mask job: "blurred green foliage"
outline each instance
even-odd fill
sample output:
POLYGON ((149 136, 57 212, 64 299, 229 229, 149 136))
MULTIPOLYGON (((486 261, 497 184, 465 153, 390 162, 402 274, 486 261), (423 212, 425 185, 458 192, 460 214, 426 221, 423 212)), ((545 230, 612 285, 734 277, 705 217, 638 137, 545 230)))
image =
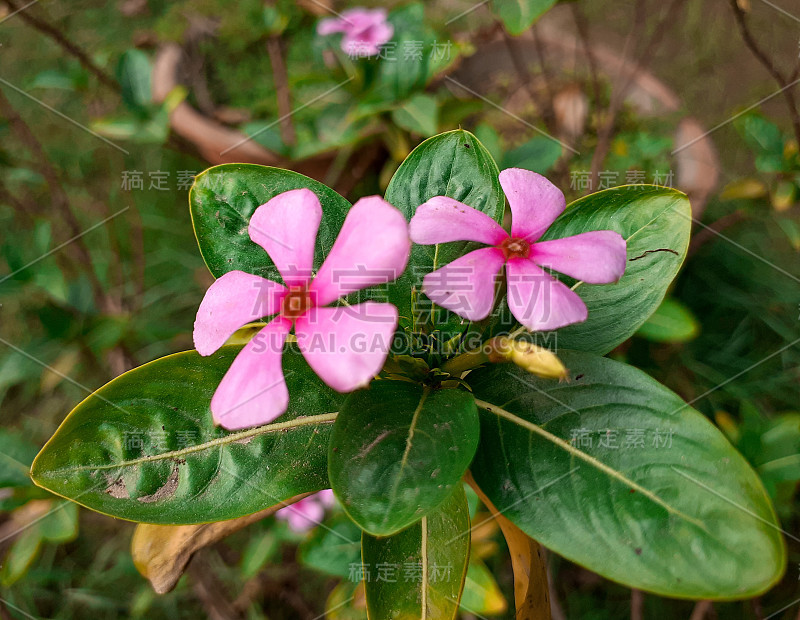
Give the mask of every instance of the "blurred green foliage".
MULTIPOLYGON (((350 59, 333 41, 317 38, 314 3, 204 0, 129 2, 118 5, 94 2, 45 3, 29 9, 51 22, 121 86, 119 94, 100 85, 95 76, 54 42, 15 17, 2 25, 3 79, 116 144, 112 146, 10 88, 2 90, 43 148, 41 155, 10 120, 0 115, 0 323, 0 510, 2 514, 0 587, 9 617, 85 618, 196 618, 208 613, 194 578, 184 577, 172 593, 158 597, 135 569, 128 550, 132 525, 89 513, 32 486, 26 472, 34 454, 71 408, 91 391, 124 370, 169 353, 190 348, 194 314, 210 278, 196 249, 180 173, 197 173, 208 165, 170 133, 168 114, 181 101, 205 107, 198 85, 203 83, 214 105, 241 112, 232 124, 290 162, 330 153, 341 171, 353 152, 376 143, 375 164, 352 194, 381 191, 397 165, 421 138, 462 125, 475 132, 502 167, 521 166, 557 178, 573 198, 582 192, 569 179, 588 170, 597 139, 593 117, 572 156, 534 130, 508 121, 500 111, 446 87, 441 77, 480 44, 469 37, 482 18, 474 16, 447 29, 438 3, 390 3, 397 41, 453 42, 448 58, 409 63, 350 59), (187 89, 176 89, 163 105, 150 102, 150 83, 155 41, 189 45, 202 68, 187 89), (293 102, 308 102, 352 77, 340 90, 292 115, 296 141, 290 144, 281 136, 275 79, 264 43, 282 37, 293 102), (67 213, 45 171, 41 157, 50 162, 69 204, 67 213), (132 171, 141 173, 142 189, 124 186, 132 171), (90 260, 70 240, 78 233, 90 260)), ((800 480, 800 210, 800 162, 797 145, 773 119, 751 112, 736 120, 736 148, 749 156, 753 169, 732 178, 704 212, 696 232, 689 259, 664 305, 639 333, 612 354, 644 368, 716 422, 761 475, 787 532, 799 535, 797 485, 800 480)), ((330 617, 363 618, 348 569, 357 550, 330 531, 353 537, 352 524, 334 510, 324 527, 304 536, 269 518, 200 553, 201 566, 232 599, 249 586, 261 593, 242 603, 241 617, 281 619, 315 615, 333 607, 356 596, 330 617)), ((673 119, 642 119, 626 107, 619 118, 605 169, 623 179, 632 169, 651 175, 671 169, 673 119)), ((475 542, 464 605, 485 616, 509 617, 513 594, 503 538, 495 531, 475 542)), ((559 597, 570 618, 612 619, 629 614, 630 592, 552 556, 551 565, 559 597)), ((793 545, 786 580, 761 602, 765 610, 777 610, 797 597, 798 549, 793 545)), ((646 597, 645 617, 685 618, 693 603, 646 597)), ((510 30, 526 28, 537 3, 516 2, 499 14, 510 30)), ((717 605, 719 618, 751 618, 747 602, 717 605)))

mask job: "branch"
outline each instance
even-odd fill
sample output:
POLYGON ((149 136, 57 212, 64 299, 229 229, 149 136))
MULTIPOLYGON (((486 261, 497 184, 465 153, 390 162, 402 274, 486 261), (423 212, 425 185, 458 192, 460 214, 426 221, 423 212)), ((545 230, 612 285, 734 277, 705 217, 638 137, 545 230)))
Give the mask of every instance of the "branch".
POLYGON ((792 79, 786 78, 783 74, 775 65, 772 60, 754 39, 745 18, 745 14, 736 0, 729 0, 741 35, 746 45, 759 62, 764 66, 780 87, 785 100, 787 104, 797 143, 800 144, 800 115, 796 100, 790 86, 796 80, 797 70, 792 74, 792 79))
POLYGON ((291 96, 287 69, 284 57, 283 45, 280 36, 272 36, 267 39, 266 45, 272 68, 277 99, 279 118, 282 119, 279 124, 282 142, 287 145, 294 145, 296 137, 291 115, 291 96))
POLYGON ((116 92, 120 92, 121 88, 117 81, 107 74, 94 63, 84 51, 65 37, 60 30, 48 22, 35 16, 16 4, 15 0, 3 0, 10 9, 18 12, 18 17, 43 34, 50 38, 68 53, 75 57, 85 69, 95 75, 101 83, 116 92))

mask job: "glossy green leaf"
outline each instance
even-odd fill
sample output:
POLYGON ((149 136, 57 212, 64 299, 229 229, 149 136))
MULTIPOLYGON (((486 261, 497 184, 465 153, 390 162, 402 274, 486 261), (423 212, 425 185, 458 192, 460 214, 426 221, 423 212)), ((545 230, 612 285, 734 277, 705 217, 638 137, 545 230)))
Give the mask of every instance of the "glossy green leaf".
POLYGON ((556 4, 557 0, 492 0, 492 10, 502 21, 506 29, 513 35, 518 35, 530 28, 536 20, 556 4))
POLYGON ((425 94, 416 94, 392 112, 392 119, 399 126, 410 131, 427 137, 436 133, 438 125, 438 105, 435 97, 425 94))
MULTIPOLYGON (((502 222, 505 205, 505 198, 498 180, 499 171, 491 155, 471 133, 460 129, 437 135, 423 142, 408 156, 395 173, 386 191, 386 200, 402 211, 409 220, 418 206, 435 196, 449 196, 485 213, 497 221, 502 222)), ((397 305, 401 317, 401 327, 414 328, 411 294, 412 286, 418 289, 425 274, 452 261, 477 246, 466 241, 432 246, 413 245, 408 269, 390 288, 390 300, 397 305)))
POLYGON ((766 591, 783 575, 787 552, 771 505, 758 476, 715 426, 677 396, 641 371, 622 363, 584 353, 559 352, 572 374, 567 383, 536 379, 515 368, 496 366, 471 373, 468 378, 481 408, 481 444, 471 470, 476 482, 500 512, 533 538, 554 551, 616 582, 671 597, 714 599, 747 598, 766 591))
POLYGON ((451 496, 436 510, 414 525, 391 537, 378 538, 365 533, 362 538, 362 556, 367 605, 370 620, 411 619, 426 618, 444 620, 455 618, 467 571, 470 540, 470 522, 464 488, 459 484, 451 496))
POLYGON ((655 342, 674 343, 686 342, 696 337, 699 332, 700 326, 698 321, 687 307, 676 299, 666 298, 658 308, 637 331, 637 335, 655 342))
POLYGON ((614 230, 626 238, 628 260, 625 273, 619 282, 606 285, 579 284, 576 290, 588 307, 589 312, 587 321, 557 330, 557 347, 604 354, 628 339, 660 305, 670 284, 675 277, 685 257, 690 236, 691 216, 689 201, 684 194, 669 188, 644 185, 617 187, 592 194, 573 202, 544 235, 543 239, 556 239, 594 230, 614 230))
POLYGON ((478 443, 479 422, 474 400, 468 392, 454 389, 427 389, 407 381, 374 381, 369 389, 354 393, 345 402, 334 426, 329 453, 329 474, 334 492, 351 518, 364 530, 376 535, 392 534, 412 524, 441 504, 461 482, 461 478, 472 460, 478 443))
POLYGON ((321 183, 298 173, 282 169, 251 164, 223 164, 208 169, 197 176, 189 194, 190 206, 195 233, 202 256, 215 278, 233 270, 239 270, 279 281, 280 276, 263 248, 251 241, 248 232, 249 221, 256 209, 278 194, 294 189, 307 188, 316 193, 324 210, 317 239, 314 266, 319 267, 338 234, 350 205, 343 197, 321 183))
POLYGON ((318 380, 297 351, 287 349, 282 360, 290 395, 289 410, 272 424, 231 433, 214 426, 209 408, 211 396, 241 347, 227 346, 205 359, 192 350, 162 358, 125 373, 84 400, 68 416, 34 461, 31 475, 38 485, 101 513, 134 521, 165 524, 190 524, 232 519, 258 511, 299 494, 328 488, 326 458, 328 437, 342 398, 318 380))

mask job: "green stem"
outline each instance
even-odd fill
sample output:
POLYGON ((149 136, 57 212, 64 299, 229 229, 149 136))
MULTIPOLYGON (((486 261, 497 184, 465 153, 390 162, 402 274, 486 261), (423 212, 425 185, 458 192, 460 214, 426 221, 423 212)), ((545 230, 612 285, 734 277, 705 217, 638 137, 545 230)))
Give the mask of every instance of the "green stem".
POLYGON ((449 360, 442 365, 441 370, 451 375, 460 377, 465 372, 478 367, 490 361, 487 353, 483 348, 479 348, 459 355, 449 360))

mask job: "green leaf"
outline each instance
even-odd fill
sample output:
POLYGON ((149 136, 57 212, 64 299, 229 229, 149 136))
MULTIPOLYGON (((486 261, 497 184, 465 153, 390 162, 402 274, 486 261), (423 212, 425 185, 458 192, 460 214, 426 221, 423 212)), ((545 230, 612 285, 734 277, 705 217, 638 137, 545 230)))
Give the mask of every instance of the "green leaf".
POLYGON ((545 175, 556 163, 562 154, 562 146, 553 139, 542 136, 536 136, 529 141, 506 153, 502 161, 502 168, 519 167, 545 175))
POLYGON ((0 583, 5 586, 10 586, 26 574, 35 560, 41 547, 42 539, 40 530, 34 525, 21 533, 14 541, 3 561, 3 565, 0 569, 0 583))
POLYGON ((555 239, 595 230, 614 230, 626 238, 628 260, 625 273, 619 282, 606 285, 579 284, 576 290, 588 307, 588 319, 583 323, 568 326, 557 331, 557 343, 559 348, 580 350, 604 354, 628 339, 660 305, 670 284, 675 277, 685 257, 690 236, 691 216, 689 201, 685 195, 670 188, 638 185, 618 187, 594 193, 573 202, 544 235, 543 239, 555 239))
POLYGON ((714 425, 677 396, 641 371, 622 363, 584 353, 559 352, 572 374, 568 384, 537 379, 516 368, 496 366, 471 373, 468 377, 481 409, 481 444, 471 470, 475 480, 497 509, 526 533, 553 551, 614 581, 669 597, 708 599, 750 598, 767 590, 783 575, 787 552, 772 506, 757 475, 714 425))
POLYGON ((557 0, 492 0, 492 11, 502 20, 505 27, 512 35, 518 35, 530 28, 536 20, 556 4, 557 0))
POLYGON ((276 556, 280 550, 280 540, 276 534, 272 531, 267 531, 249 540, 242 552, 240 564, 241 577, 246 580, 252 578, 260 572, 264 565, 276 556))
POLYGON ((312 534, 301 543, 298 549, 299 558, 304 565, 334 576, 346 578, 351 574, 351 566, 360 564, 361 555, 360 542, 361 531, 357 525, 344 514, 330 520, 326 520, 325 527, 318 527, 314 529, 312 534))
POLYGON ((431 136, 437 132, 438 124, 438 106, 436 98, 430 95, 420 93, 415 95, 392 112, 392 120, 399 126, 409 131, 425 136, 431 136))
POLYGON ((20 432, 7 429, 0 429, 0 488, 19 487, 28 486, 32 484, 29 474, 29 467, 37 452, 36 446, 30 443, 20 432))
POLYGON ((474 400, 468 392, 454 389, 428 389, 406 381, 375 381, 369 389, 354 393, 345 401, 333 430, 329 455, 329 475, 334 492, 351 518, 364 530, 374 535, 390 535, 414 523, 441 504, 461 482, 461 478, 472 460, 478 443, 479 424, 474 400))
POLYGON ((327 620, 368 620, 367 615, 364 588, 363 582, 356 582, 346 580, 339 583, 331 592, 326 601, 324 618, 327 620))
POLYGON ((460 484, 441 507, 414 525, 391 537, 379 538, 364 533, 362 537, 362 549, 368 616, 375 620, 383 620, 391 618, 428 618, 442 620, 455 618, 467 571, 470 540, 470 522, 464 488, 460 484))
MULTIPOLYGON (((498 181, 499 169, 490 154, 471 133, 460 129, 437 135, 423 142, 413 150, 400 166, 387 187, 386 200, 402 211, 410 220, 418 206, 435 196, 448 196, 486 213, 498 222, 502 222, 506 199, 498 181)), ((407 270, 389 289, 389 298, 399 309, 401 327, 414 329, 411 292, 412 286, 418 289, 425 274, 454 260, 477 246, 466 241, 432 246, 413 245, 407 270)), ((461 319, 452 315, 461 324, 461 319)))
POLYGON ((98 512, 133 521, 164 524, 187 524, 213 522, 248 515, 300 494, 328 488, 326 454, 330 431, 342 398, 316 378, 299 353, 289 348, 283 354, 283 367, 290 395, 289 411, 271 424, 234 433, 214 427, 209 407, 211 396, 241 347, 226 346, 207 358, 192 351, 164 357, 121 375, 83 401, 68 416, 34 461, 31 474, 36 484, 98 512))
POLYGON ((700 326, 697 320, 688 308, 678 300, 667 297, 658 308, 637 331, 637 335, 652 341, 668 343, 680 343, 689 341, 696 337, 699 332, 700 326))
POLYGON ((55 501, 53 509, 44 516, 37 524, 43 539, 49 542, 61 543, 73 540, 78 535, 78 507, 76 503, 61 501, 55 501))
POLYGON ((756 169, 762 172, 770 173, 779 172, 785 169, 787 165, 784 159, 784 138, 780 129, 776 124, 757 113, 750 113, 738 119, 735 124, 750 149, 754 150, 756 169))
POLYGON ((190 207, 195 233, 202 256, 212 274, 217 277, 235 269, 272 279, 281 279, 265 250, 250 240, 248 226, 251 217, 257 208, 278 194, 294 189, 309 188, 319 197, 323 210, 323 215, 317 239, 314 267, 319 267, 338 234, 350 205, 344 198, 323 184, 298 173, 287 170, 251 164, 223 164, 208 169, 197 176, 189 194, 190 207))
POLYGON ((146 53, 137 49, 130 49, 122 54, 116 68, 116 75, 121 87, 121 95, 124 103, 130 108, 138 112, 144 112, 146 108, 151 102, 151 66, 150 61, 146 53))
POLYGON ((435 53, 434 44, 441 46, 446 38, 443 34, 435 32, 429 25, 429 20, 425 19, 424 3, 410 3, 389 12, 388 20, 394 28, 393 47, 387 50, 387 56, 378 63, 377 74, 370 92, 365 95, 367 100, 389 101, 393 103, 407 99, 415 93, 422 91, 432 78, 455 60, 458 54, 457 44, 452 44, 446 49, 440 48, 439 53, 435 53))
POLYGON ((485 615, 498 615, 506 612, 508 605, 494 577, 482 561, 470 561, 461 603, 462 610, 478 617, 485 615))

